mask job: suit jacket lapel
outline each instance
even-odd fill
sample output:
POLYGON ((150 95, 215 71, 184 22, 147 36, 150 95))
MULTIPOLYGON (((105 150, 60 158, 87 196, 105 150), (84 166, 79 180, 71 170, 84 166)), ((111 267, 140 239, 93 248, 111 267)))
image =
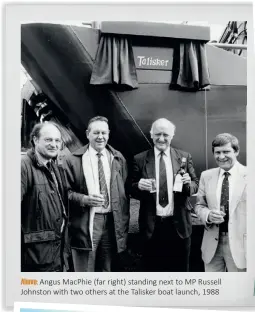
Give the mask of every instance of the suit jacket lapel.
POLYGON ((147 178, 156 178, 155 165, 155 159, 154 150, 152 149, 150 150, 149 150, 147 154, 145 168, 147 176, 147 178))
POLYGON ((220 172, 220 168, 217 168, 219 169, 214 171, 216 172, 209 177, 208 186, 208 190, 211 190, 210 197, 211 205, 210 205, 212 209, 219 209, 219 204, 217 200, 217 186, 220 172))
POLYGON ((178 155, 175 149, 171 147, 170 148, 170 153, 172 165, 173 174, 174 178, 175 176, 177 173, 177 172, 180 168, 181 163, 181 159, 180 155, 178 155))
MULTIPOLYGON (((146 160, 145 167, 145 172, 147 176, 146 178, 156 178, 155 165, 155 158, 154 149, 152 149, 148 151, 147 156, 145 162, 146 160)), ((152 193, 154 199, 156 202, 156 193, 152 193)))
POLYGON ((90 161, 89 152, 87 151, 83 154, 82 158, 81 169, 80 177, 81 175, 80 182, 80 186, 81 190, 85 190, 87 187, 88 194, 99 193, 98 185, 95 180, 94 174, 93 173, 93 169, 90 161))
POLYGON ((236 208, 241 198, 243 192, 246 186, 246 172, 243 171, 241 166, 239 164, 238 167, 238 173, 237 178, 233 187, 233 189, 231 201, 231 205, 230 214, 232 215, 236 208))

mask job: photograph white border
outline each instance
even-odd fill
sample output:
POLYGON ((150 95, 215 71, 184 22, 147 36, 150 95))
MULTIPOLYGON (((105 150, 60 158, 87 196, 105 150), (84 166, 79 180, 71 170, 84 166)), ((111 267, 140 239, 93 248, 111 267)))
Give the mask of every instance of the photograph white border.
MULTIPOLYGON (((160 4, 153 2, 131 1, 127 4, 108 3, 98 4, 38 4, 10 4, 6 6, 5 15, 4 57, 5 61, 4 74, 4 104, 3 111, 4 147, 3 151, 4 175, 4 217, 6 221, 4 230, 6 237, 6 257, 5 261, 6 271, 6 306, 12 306, 14 301, 23 301, 34 300, 40 302, 46 301, 56 302, 60 301, 71 302, 69 298, 32 297, 27 298, 21 297, 19 288, 21 277, 46 278, 60 279, 62 274, 45 273, 41 275, 37 273, 21 273, 17 271, 20 266, 20 213, 20 134, 20 24, 25 21, 31 21, 82 20, 86 21, 101 20, 178 21, 182 20, 207 21, 212 23, 233 20, 248 20, 248 57, 247 66, 248 78, 247 101, 247 163, 249 171, 248 180, 248 249, 247 272, 240 275, 230 273, 220 276, 226 280, 225 289, 221 298, 209 298, 202 302, 189 299, 189 304, 174 298, 146 298, 139 297, 130 299, 118 298, 101 300, 100 304, 105 304, 141 306, 219 306, 255 306, 255 300, 253 294, 255 274, 255 240, 249 238, 255 237, 255 230, 254 226, 255 212, 252 206, 255 165, 253 159, 255 142, 254 105, 255 101, 254 90, 254 62, 251 57, 254 53, 254 22, 252 18, 252 10, 247 8, 248 3, 233 4, 233 0, 228 4, 216 1, 210 3, 185 1, 186 5, 182 3, 177 4, 161 1, 160 4), (241 298, 237 297, 245 290, 248 297, 241 298)), ((88 303, 93 304, 98 301, 98 297, 72 298, 78 303, 88 303)), ((195 273, 178 273, 177 277, 188 275, 189 279, 197 276, 203 277, 207 276, 214 279, 218 274, 211 275, 195 273)), ((121 273, 110 273, 110 277, 118 277, 121 273)), ((74 273, 71 277, 82 276, 86 275, 74 273)), ((135 277, 143 273, 135 273, 135 277)), ((175 274, 167 274, 173 278, 175 274)), ((129 277, 133 273, 127 273, 129 277)))

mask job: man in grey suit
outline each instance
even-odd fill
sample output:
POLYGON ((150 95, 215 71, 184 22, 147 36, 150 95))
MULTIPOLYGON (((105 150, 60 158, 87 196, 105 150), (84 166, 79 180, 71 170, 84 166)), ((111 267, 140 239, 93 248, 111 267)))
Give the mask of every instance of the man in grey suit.
POLYGON ((240 164, 237 159, 240 149, 238 139, 234 136, 228 133, 224 133, 216 136, 212 143, 212 149, 214 157, 218 167, 202 172, 197 197, 197 202, 195 207, 195 211, 205 225, 204 235, 201 249, 206 272, 222 272, 226 271, 231 272, 246 271, 246 188, 247 184, 246 179, 246 167, 240 164))

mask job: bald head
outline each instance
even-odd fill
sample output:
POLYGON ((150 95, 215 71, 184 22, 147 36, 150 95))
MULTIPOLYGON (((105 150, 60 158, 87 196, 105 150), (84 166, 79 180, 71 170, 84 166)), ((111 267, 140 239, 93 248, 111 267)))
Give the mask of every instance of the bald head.
POLYGON ((165 151, 170 145, 172 139, 175 133, 175 125, 167 119, 165 118, 160 118, 155 121, 152 125, 150 133, 153 141, 156 148, 161 151, 165 151))

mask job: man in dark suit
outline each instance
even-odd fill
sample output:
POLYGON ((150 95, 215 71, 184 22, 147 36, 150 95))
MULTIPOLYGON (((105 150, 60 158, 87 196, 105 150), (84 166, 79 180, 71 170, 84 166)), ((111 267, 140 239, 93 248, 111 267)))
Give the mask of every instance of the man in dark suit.
POLYGON ((175 125, 165 118, 157 119, 152 125, 151 136, 154 144, 154 148, 141 153, 134 157, 131 176, 131 195, 140 201, 139 222, 139 228, 143 247, 142 268, 145 271, 171 271, 176 272, 189 271, 189 260, 191 240, 192 226, 191 215, 190 211, 192 207, 188 198, 197 192, 198 186, 198 180, 195 173, 191 156, 189 153, 173 148, 169 145, 175 133, 175 125), (184 168, 185 174, 178 174, 181 164, 184 168), (156 192, 152 192, 152 183, 155 183, 156 192), (178 191, 178 185, 182 186, 178 191))

